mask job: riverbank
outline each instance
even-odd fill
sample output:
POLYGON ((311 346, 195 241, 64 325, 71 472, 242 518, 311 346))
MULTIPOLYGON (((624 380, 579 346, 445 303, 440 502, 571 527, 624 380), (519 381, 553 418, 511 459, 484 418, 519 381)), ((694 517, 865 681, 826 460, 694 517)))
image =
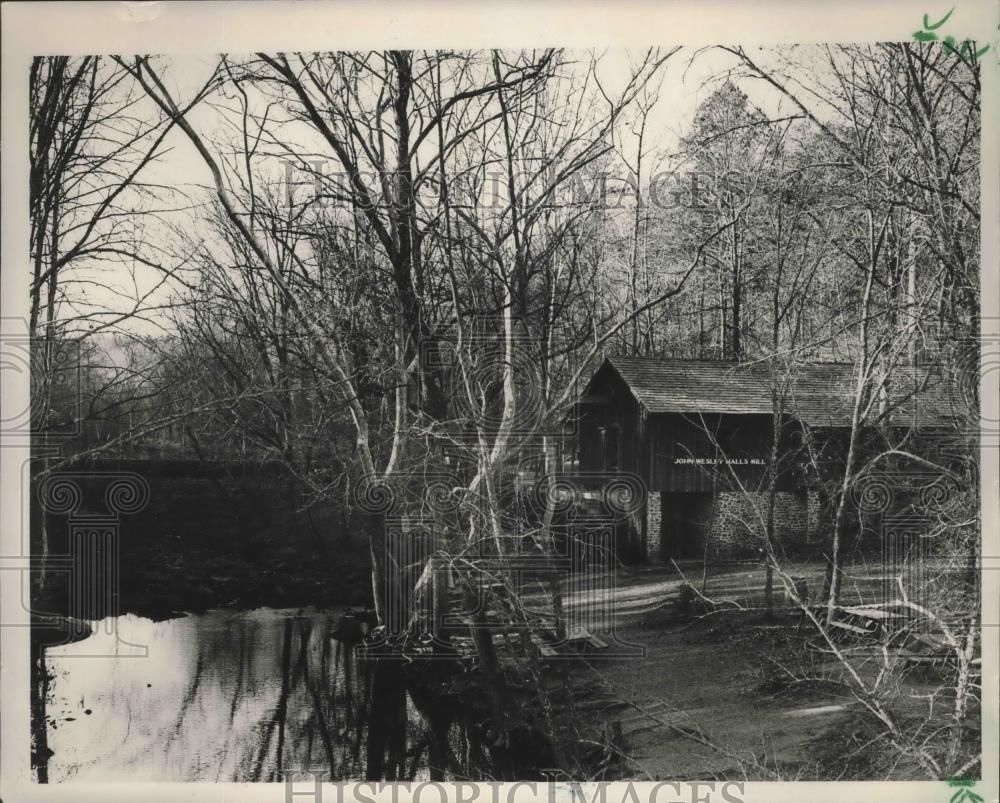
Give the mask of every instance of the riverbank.
MULTIPOLYGON (((678 616, 675 603, 684 579, 666 567, 636 573, 620 572, 616 624, 618 638, 643 646, 642 658, 595 660, 580 668, 577 683, 586 690, 580 707, 583 728, 620 727, 627 759, 623 777, 644 780, 706 779, 753 780, 857 780, 877 777, 895 780, 926 778, 919 766, 893 752, 879 736, 881 729, 851 691, 851 683, 839 661, 816 644, 815 631, 786 608, 767 618, 760 608, 763 573, 760 569, 727 570, 708 578, 708 595, 734 603, 704 617, 678 616)), ((925 700, 940 684, 940 677, 932 671, 896 674, 895 698, 887 702, 904 722, 926 716, 925 700)), ((857 671, 871 683, 881 662, 854 660, 857 671)))
MULTIPOLYGON (((80 502, 74 516, 104 514, 104 495, 110 478, 120 475, 134 476, 148 487, 148 498, 138 511, 117 516, 117 613, 143 616, 155 620, 217 608, 248 610, 263 607, 370 605, 371 597, 366 522, 352 516, 332 500, 313 501, 286 471, 272 463, 260 466, 190 461, 102 461, 82 465, 59 473, 79 489, 80 502)), ((42 595, 35 577, 35 610, 50 612, 69 611, 69 575, 53 571, 42 595)), ((71 516, 50 514, 46 520, 51 555, 70 554, 71 516)), ((32 507, 32 553, 41 554, 40 505, 32 507)), ((104 613, 82 611, 81 618, 104 613)))

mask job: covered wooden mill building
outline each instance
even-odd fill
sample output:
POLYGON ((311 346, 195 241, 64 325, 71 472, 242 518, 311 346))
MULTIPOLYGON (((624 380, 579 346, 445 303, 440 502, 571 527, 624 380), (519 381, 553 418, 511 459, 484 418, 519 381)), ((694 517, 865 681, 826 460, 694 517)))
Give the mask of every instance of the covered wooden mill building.
MULTIPOLYGON (((850 429, 856 380, 855 367, 845 363, 814 363, 798 366, 776 380, 769 363, 609 356, 594 374, 579 397, 571 418, 567 472, 596 483, 602 478, 624 473, 638 479, 646 489, 645 507, 631 528, 624 556, 635 560, 750 556, 762 550, 762 514, 766 516, 776 404, 775 388, 782 388, 777 407, 783 411, 775 483, 774 533, 784 548, 807 550, 827 533, 829 510, 817 481, 820 472, 842 470, 844 448, 850 429)), ((939 393, 928 393, 928 372, 908 368, 890 385, 892 428, 939 427, 948 424, 939 393)))

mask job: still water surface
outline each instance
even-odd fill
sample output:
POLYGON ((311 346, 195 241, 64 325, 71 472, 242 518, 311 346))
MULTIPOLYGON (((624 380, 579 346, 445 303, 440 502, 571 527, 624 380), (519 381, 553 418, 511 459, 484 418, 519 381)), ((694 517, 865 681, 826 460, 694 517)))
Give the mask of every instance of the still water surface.
MULTIPOLYGON (((275 781, 287 770, 327 770, 335 780, 360 780, 365 776, 365 681, 351 649, 327 635, 341 612, 262 609, 251 611, 214 611, 157 622, 131 615, 93 623, 94 634, 80 642, 48 648, 45 659, 52 677, 47 705, 50 782, 81 781, 275 781)), ((417 744, 424 729, 419 715, 407 699, 405 720, 409 745, 417 744)), ((414 755, 412 777, 419 780, 425 773, 414 755)))

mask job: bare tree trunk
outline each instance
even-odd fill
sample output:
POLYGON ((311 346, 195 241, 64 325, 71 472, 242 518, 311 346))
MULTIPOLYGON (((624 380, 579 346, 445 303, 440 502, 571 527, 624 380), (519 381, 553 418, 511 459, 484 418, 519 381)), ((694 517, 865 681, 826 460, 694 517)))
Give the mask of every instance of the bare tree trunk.
MULTIPOLYGON (((552 571, 549 575, 549 593, 553 608, 557 638, 562 639, 566 638, 566 627, 561 580, 560 572, 552 571)), ((541 540, 546 556, 555 556, 555 541, 552 530, 555 506, 556 500, 554 494, 550 493, 546 495, 546 504, 543 516, 541 540)), ((551 437, 547 436, 543 440, 543 446, 545 458, 544 470, 546 479, 551 482, 557 477, 560 468, 557 464, 555 445, 551 437)))
POLYGON ((833 621, 840 596, 841 550, 846 507, 853 479, 863 407, 869 380, 869 338, 872 291, 876 269, 877 253, 875 247, 874 214, 868 209, 867 217, 870 249, 868 268, 862 305, 860 325, 860 345, 847 452, 839 492, 832 534, 826 621, 828 625, 833 621))

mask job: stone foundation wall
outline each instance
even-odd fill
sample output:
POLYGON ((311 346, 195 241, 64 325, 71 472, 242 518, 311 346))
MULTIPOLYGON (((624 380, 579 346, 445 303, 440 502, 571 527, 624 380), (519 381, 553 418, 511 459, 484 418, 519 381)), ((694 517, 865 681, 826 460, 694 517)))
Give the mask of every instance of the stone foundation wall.
POLYGON ((825 534, 829 534, 832 530, 833 511, 824 510, 820 496, 815 492, 809 492, 807 500, 807 544, 815 545, 821 542, 825 534))
POLYGON ((660 556, 661 522, 662 514, 661 492, 648 491, 646 505, 646 554, 648 560, 658 560, 660 556))
MULTIPOLYGON (((706 530, 710 539, 709 554, 716 557, 736 557, 762 554, 764 547, 763 539, 767 514, 768 496, 766 492, 752 493, 732 492, 726 491, 716 495, 709 515, 710 521, 706 522, 706 530)), ((787 550, 793 551, 808 543, 808 501, 805 494, 782 491, 776 494, 774 515, 775 523, 775 540, 787 550)))
MULTIPOLYGON (((661 557, 661 523, 664 504, 684 504, 695 526, 684 538, 693 539, 691 552, 701 555, 707 538, 709 559, 724 559, 762 555, 768 500, 767 492, 724 491, 698 500, 682 493, 672 494, 649 492, 646 513, 647 558, 658 561, 661 557)), ((807 551, 820 540, 823 518, 818 497, 815 493, 779 491, 775 499, 775 538, 783 550, 793 555, 807 551)))

